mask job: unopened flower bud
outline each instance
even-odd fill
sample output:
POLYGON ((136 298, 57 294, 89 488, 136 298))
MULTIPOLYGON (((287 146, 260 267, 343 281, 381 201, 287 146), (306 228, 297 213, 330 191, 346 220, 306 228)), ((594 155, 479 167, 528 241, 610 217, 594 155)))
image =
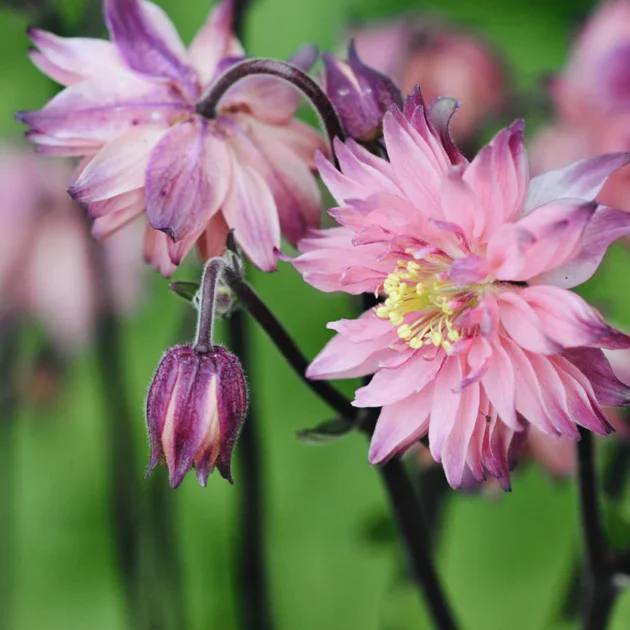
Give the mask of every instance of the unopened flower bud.
POLYGON ((323 54, 325 70, 325 91, 333 104, 342 122, 345 132, 354 139, 367 142, 375 139, 380 135, 382 119, 386 111, 393 105, 402 106, 402 95, 391 79, 366 65, 359 58, 352 42, 348 51, 348 61, 345 62, 330 54, 323 54))
POLYGON ((169 349, 161 360, 149 391, 146 406, 146 415, 151 451, 147 475, 163 460, 169 469, 170 486, 175 488, 180 485, 186 473, 194 466, 199 484, 205 487, 209 476, 216 465, 221 475, 232 483, 231 470, 232 452, 247 411, 247 389, 244 375, 238 358, 222 346, 213 346, 207 354, 199 352, 189 345, 180 345, 169 349))

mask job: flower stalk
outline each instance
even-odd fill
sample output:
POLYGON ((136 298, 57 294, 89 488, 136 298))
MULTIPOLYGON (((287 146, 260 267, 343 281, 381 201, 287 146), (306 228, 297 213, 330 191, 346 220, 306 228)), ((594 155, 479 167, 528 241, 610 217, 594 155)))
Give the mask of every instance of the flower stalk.
POLYGON ((611 560, 606 537, 598 494, 598 485, 595 467, 593 436, 588 430, 580 429, 581 438, 578 444, 579 478, 579 491, 583 533, 586 556, 588 598, 583 617, 583 630, 605 630, 609 621, 618 590, 614 582, 614 566, 611 560))
POLYGON ((280 60, 260 58, 251 58, 242 61, 232 66, 219 77, 206 94, 196 105, 196 113, 209 119, 216 118, 219 102, 230 88, 241 80, 249 76, 262 75, 274 76, 292 85, 300 91, 312 105, 318 115, 331 143, 331 153, 334 154, 332 147, 333 138, 337 137, 341 140, 345 140, 345 135, 337 113, 328 97, 319 85, 304 72, 289 63, 280 60))

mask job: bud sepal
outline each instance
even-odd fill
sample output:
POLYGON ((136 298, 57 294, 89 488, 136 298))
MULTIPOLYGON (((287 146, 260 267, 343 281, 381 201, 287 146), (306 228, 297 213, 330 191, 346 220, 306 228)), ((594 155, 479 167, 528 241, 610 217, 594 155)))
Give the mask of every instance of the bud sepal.
POLYGON ((221 346, 214 345, 209 352, 198 352, 190 345, 178 345, 166 351, 158 367, 149 391, 146 404, 146 416, 151 452, 147 475, 162 461, 168 466, 171 487, 178 488, 189 469, 195 468, 199 484, 205 487, 209 476, 215 466, 223 477, 232 483, 231 466, 232 453, 247 411, 247 386, 241 365, 237 357, 221 346))

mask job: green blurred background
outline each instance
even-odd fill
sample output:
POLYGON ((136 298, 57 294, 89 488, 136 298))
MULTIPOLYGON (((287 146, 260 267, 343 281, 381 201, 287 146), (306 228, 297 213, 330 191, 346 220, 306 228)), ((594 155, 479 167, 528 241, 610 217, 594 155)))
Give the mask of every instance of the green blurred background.
MULTIPOLYGON (((359 433, 322 447, 307 446, 296 439, 296 431, 329 418, 331 412, 300 383, 265 337, 256 329, 252 349, 254 365, 250 378, 252 401, 260 413, 266 510, 266 536, 272 611, 280 630, 391 630, 432 627, 415 591, 406 579, 400 548, 390 529, 386 500, 379 476, 367 464, 365 439, 359 433)), ((117 578, 107 493, 109 420, 102 408, 94 351, 87 348, 74 362, 55 402, 43 408, 26 399, 20 410, 12 448, 14 472, 0 483, 14 485, 16 542, 14 585, 16 630, 114 630, 125 628, 124 592, 117 578)), ((516 472, 511 494, 491 497, 450 493, 436 555, 441 575, 464 629, 476 630, 566 630, 578 626, 558 621, 580 545, 576 495, 572 482, 555 482, 533 465, 516 472)), ((336 50, 348 21, 385 17, 409 9, 437 11, 484 34, 502 54, 520 92, 539 91, 543 77, 562 67, 572 34, 593 6, 588 0, 509 2, 502 0, 452 0, 446 3, 392 0, 255 0, 246 21, 246 45, 251 54, 285 58, 304 42, 315 42, 321 49, 336 50)), ((168 493, 165 509, 171 509, 176 521, 175 548, 181 559, 186 617, 173 626, 184 629, 237 628, 238 619, 235 570, 238 470, 233 488, 214 474, 205 490, 190 475, 178 491, 168 493)), ((135 413, 137 451, 133 466, 139 480, 148 459, 142 405, 149 380, 164 348, 182 339, 181 326, 189 307, 168 292, 166 281, 151 276, 146 298, 136 318, 124 324, 124 370, 135 413)), ((304 284, 286 264, 277 275, 251 274, 256 286, 309 356, 314 356, 328 338, 325 322, 353 314, 353 304, 343 296, 322 295, 304 284)), ((0 7, 0 138, 18 140, 23 130, 11 117, 14 110, 40 108, 56 88, 27 61, 27 15, 0 7)), ((630 303, 618 288, 630 262, 624 249, 617 246, 607 258, 598 280, 586 289, 614 320, 630 325, 630 303)), ((208 0, 160 0, 187 42, 207 15, 208 0)), ((161 586, 159 569, 145 561, 147 606, 161 606, 172 594, 161 586)), ((72 29, 84 11, 84 0, 60 0, 54 4, 65 27, 72 29)), ((630 593, 620 598, 611 628, 630 628, 630 593)), ((144 500, 168 482, 162 469, 140 485, 144 500)), ((195 269, 178 270, 176 278, 195 279, 195 269)), ((31 331, 24 336, 31 351, 39 336, 31 331)))

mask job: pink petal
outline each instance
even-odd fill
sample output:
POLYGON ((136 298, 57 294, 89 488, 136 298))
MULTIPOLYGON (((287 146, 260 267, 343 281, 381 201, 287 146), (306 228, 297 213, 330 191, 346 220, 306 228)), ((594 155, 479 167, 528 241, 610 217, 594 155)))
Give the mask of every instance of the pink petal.
POLYGON ((371 339, 364 341, 353 341, 341 334, 335 335, 313 361, 307 369, 306 376, 313 380, 352 378, 371 374, 377 371, 380 362, 391 356, 394 352, 388 347, 395 339, 395 330, 391 326, 389 331, 384 334, 373 313, 369 311, 360 316, 362 320, 373 323, 376 332, 371 339))
POLYGON ((197 92, 195 71, 188 65, 187 53, 171 21, 162 9, 150 2, 141 0, 105 0, 104 8, 107 25, 112 39, 129 67, 138 72, 152 77, 171 80, 184 89, 187 96, 194 98, 197 92))
POLYGON ((242 57, 244 52, 240 44, 232 32, 234 0, 220 0, 213 8, 206 22, 198 32, 189 48, 189 58, 191 63, 196 70, 202 87, 208 85, 216 75, 219 64, 224 58, 242 57))
POLYGON ((139 126, 167 126, 173 120, 190 112, 190 106, 166 86, 153 85, 139 78, 125 84, 120 91, 113 91, 106 75, 96 80, 83 81, 65 89, 51 100, 42 110, 17 113, 16 117, 22 122, 30 126, 39 134, 45 134, 55 139, 58 145, 63 147, 65 140, 70 148, 80 142, 89 145, 95 142, 109 142, 131 128, 139 126))
POLYGON ((630 213, 610 207, 599 205, 585 228, 579 247, 574 250, 574 255, 570 257, 559 267, 542 273, 531 281, 534 283, 551 284, 564 288, 569 288, 581 284, 587 280, 595 273, 610 244, 622 237, 630 235, 630 213))
POLYGON ((421 352, 416 352, 413 357, 398 368, 382 368, 375 374, 370 383, 356 391, 355 399, 352 404, 357 407, 379 407, 396 403, 412 394, 420 392, 434 381, 445 359, 445 353, 438 353, 434 359, 426 359, 421 352))
POLYGON ((630 337, 611 327, 606 323, 598 312, 584 301, 580 296, 570 291, 556 287, 543 285, 524 288, 518 292, 519 298, 527 302, 533 314, 538 321, 538 327, 545 336, 564 348, 587 346, 594 346, 612 349, 617 349, 630 347, 630 337))
POLYGON ((458 356, 447 356, 439 373, 436 378, 434 383, 429 432, 429 441, 431 454, 436 461, 441 462, 445 442, 454 427, 458 417, 462 395, 457 389, 462 378, 462 370, 461 361, 458 356))
POLYGON ((613 153, 582 159, 562 169, 550 171, 533 178, 530 184, 530 189, 523 213, 527 214, 536 208, 559 199, 569 198, 590 201, 596 198, 610 175, 617 170, 630 162, 630 153, 613 153))
POLYGON ((481 380, 484 390, 490 402, 495 409, 501 421, 514 430, 520 429, 516 416, 515 401, 516 377, 510 357, 500 342, 493 344, 491 358, 488 362, 487 369, 481 380))
POLYGON ((386 113, 383 119, 383 132, 390 161, 398 184, 406 196, 418 210, 426 216, 439 219, 443 218, 440 204, 439 193, 440 184, 444 171, 438 163, 432 150, 418 133, 414 131, 398 111, 394 109, 386 113))
POLYGON ((209 220, 204 231, 197 241, 197 244, 202 261, 206 261, 213 257, 223 255, 226 249, 227 239, 229 228, 221 212, 217 212, 209 220))
POLYGON ((441 459, 449 485, 454 488, 459 488, 462 484, 470 442, 477 423, 485 422, 485 418, 479 418, 479 411, 480 393, 478 384, 473 384, 462 392, 458 413, 452 428, 446 438, 442 448, 441 459))
MULTIPOLYGON (((309 164, 284 141, 284 134, 277 133, 277 127, 257 122, 248 116, 243 125, 243 132, 231 139, 232 146, 236 148, 241 160, 254 168, 265 180, 269 186, 276 202, 282 234, 293 246, 305 235, 308 229, 318 227, 320 222, 321 196, 316 180, 310 169, 309 164)), ((313 152, 318 149, 314 145, 313 152)))
POLYGON ((100 72, 115 69, 124 70, 124 66, 116 48, 111 42, 103 40, 90 38, 64 38, 39 29, 31 28, 27 32, 31 40, 40 51, 30 57, 38 67, 52 78, 65 85, 69 85, 98 74, 100 72))
POLYGON ((261 175, 245 164, 239 164, 233 156, 233 165, 232 184, 222 208, 224 217, 229 227, 235 230, 235 238, 249 259, 259 268, 264 271, 272 271, 276 269, 276 252, 280 247, 280 228, 277 208, 271 190, 261 175))
POLYGON ((544 272, 556 269, 575 258, 580 249, 584 232, 596 209, 594 202, 580 203, 570 200, 561 200, 541 207, 516 223, 505 224, 493 235, 488 244, 487 253, 488 263, 494 268, 493 272, 494 277, 501 280, 520 281, 529 280, 544 272))
POLYGON ((440 194, 444 219, 449 222, 459 225, 465 234, 477 239, 481 234, 485 226, 483 209, 478 198, 467 183, 462 178, 463 170, 454 168, 449 170, 446 177, 442 180, 440 194))
POLYGON ((230 186, 231 170, 231 159, 223 139, 216 135, 213 123, 197 117, 173 127, 152 150, 146 170, 146 193, 147 217, 153 228, 163 231, 176 241, 192 237, 196 240, 211 217, 225 200, 230 186))
POLYGON ((562 345, 553 339, 542 325, 537 313, 522 296, 520 292, 506 292, 500 295, 498 303, 499 307, 500 321, 508 335, 521 347, 535 353, 550 354, 556 354, 562 350, 562 345))
POLYGON ((529 168, 523 142, 523 121, 517 121, 509 127, 499 132, 491 142, 480 151, 465 171, 463 179, 480 200, 484 213, 483 221, 479 221, 477 229, 485 225, 485 235, 487 240, 502 225, 517 215, 522 209, 529 182, 529 168))
POLYGON ((94 201, 102 201, 132 191, 143 188, 145 184, 145 172, 149 159, 149 154, 165 133, 164 129, 153 127, 137 127, 130 130, 105 146, 84 168, 70 188, 70 193, 74 198, 82 203, 88 204, 94 201))
POLYGON ((150 264, 154 269, 158 271, 165 277, 170 277, 176 268, 171 259, 168 248, 170 239, 162 232, 153 229, 147 224, 145 235, 143 256, 146 262, 150 264))
POLYGON ((95 219, 92 229, 92 235, 98 240, 104 239, 111 235, 121 228, 127 225, 142 213, 144 205, 133 204, 128 207, 102 216, 95 219))
POLYGON ((430 408, 432 393, 432 388, 428 387, 418 394, 413 395, 394 404, 384 406, 379 415, 375 430, 371 440, 369 452, 369 460, 371 464, 380 464, 385 462, 395 455, 404 451, 413 443, 425 435, 428 429, 430 408))

